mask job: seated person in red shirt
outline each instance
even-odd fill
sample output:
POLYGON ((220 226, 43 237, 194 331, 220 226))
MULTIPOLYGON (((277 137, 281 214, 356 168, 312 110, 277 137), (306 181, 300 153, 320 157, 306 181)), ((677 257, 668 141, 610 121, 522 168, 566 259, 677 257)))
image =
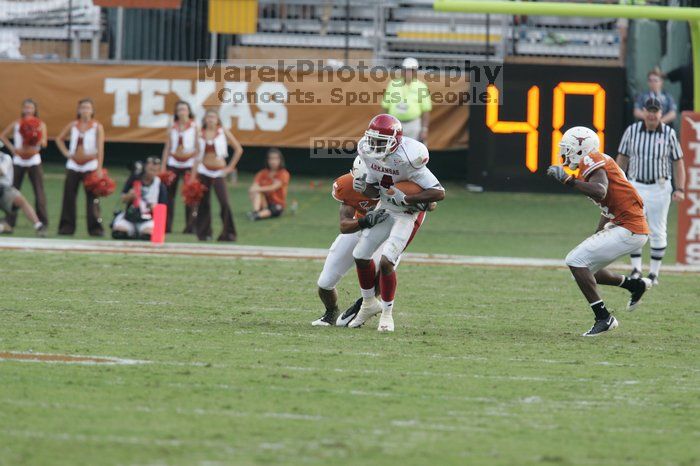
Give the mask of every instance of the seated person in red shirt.
POLYGON ((276 148, 271 148, 267 155, 266 168, 258 172, 255 177, 253 183, 249 189, 249 195, 252 205, 252 211, 247 214, 252 221, 281 216, 286 204, 287 191, 290 178, 290 174, 284 167, 284 159, 280 150, 276 148))

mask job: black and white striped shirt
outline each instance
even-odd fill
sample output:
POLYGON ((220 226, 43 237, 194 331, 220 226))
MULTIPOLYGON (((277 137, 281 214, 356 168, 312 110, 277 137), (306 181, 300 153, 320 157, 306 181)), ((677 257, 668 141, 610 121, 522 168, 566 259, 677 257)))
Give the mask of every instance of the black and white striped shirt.
POLYGON ((683 155, 674 129, 661 122, 655 131, 647 131, 644 121, 638 121, 627 127, 620 143, 618 152, 629 157, 630 161, 627 173, 629 179, 645 182, 652 182, 662 178, 670 179, 672 175, 672 161, 681 159, 683 155))

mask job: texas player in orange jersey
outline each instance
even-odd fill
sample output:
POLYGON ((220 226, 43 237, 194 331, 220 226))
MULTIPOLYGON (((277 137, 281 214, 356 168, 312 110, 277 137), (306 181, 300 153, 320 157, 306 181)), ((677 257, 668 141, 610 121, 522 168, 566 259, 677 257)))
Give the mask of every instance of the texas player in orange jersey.
MULTIPOLYGON (((362 303, 362 298, 358 299, 353 305, 340 315, 337 303, 338 298, 336 289, 337 285, 342 278, 354 265, 354 260, 352 252, 360 238, 360 234, 363 229, 371 228, 379 223, 389 220, 389 214, 382 209, 373 210, 379 199, 370 199, 353 190, 353 176, 360 177, 366 173, 363 163, 359 157, 355 159, 352 171, 336 179, 333 185, 332 196, 341 203, 339 211, 340 217, 339 221, 340 233, 330 248, 322 271, 318 280, 318 290, 319 296, 326 310, 324 315, 311 324, 315 326, 347 326, 357 314, 362 303)), ((426 212, 421 212, 414 226, 413 237, 422 223, 426 212)), ((376 254, 375 261, 381 257, 381 247, 376 254)))
POLYGON ((564 164, 573 170, 579 169, 578 175, 567 174, 562 165, 548 167, 547 174, 587 196, 601 208, 602 213, 596 233, 585 240, 567 255, 566 262, 583 294, 588 301, 595 315, 595 324, 582 336, 595 336, 617 328, 618 322, 608 311, 597 290, 597 284, 622 287, 631 293, 627 309, 631 311, 636 308, 642 296, 653 283, 647 278, 631 278, 609 271, 605 267, 619 258, 642 247, 648 239, 649 230, 643 211, 643 201, 624 173, 612 158, 599 152, 599 138, 595 132, 585 127, 574 127, 565 132, 560 143, 560 152, 564 164))

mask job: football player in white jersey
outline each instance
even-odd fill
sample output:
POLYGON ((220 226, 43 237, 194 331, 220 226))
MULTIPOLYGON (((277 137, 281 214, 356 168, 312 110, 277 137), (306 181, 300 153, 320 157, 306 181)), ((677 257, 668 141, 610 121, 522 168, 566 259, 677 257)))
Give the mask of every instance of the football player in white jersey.
MULTIPOLYGON (((337 285, 343 277, 354 265, 353 250, 360 240, 362 230, 374 227, 389 218, 389 214, 383 209, 375 209, 379 199, 369 199, 360 193, 353 190, 353 180, 367 173, 365 165, 358 155, 354 162, 352 170, 336 179, 333 184, 332 197, 341 203, 339 211, 340 217, 340 233, 336 238, 330 248, 321 273, 318 279, 318 294, 327 311, 323 316, 312 322, 312 326, 331 326, 346 327, 357 316, 363 301, 362 296, 344 312, 339 315, 337 285)), ((426 212, 422 212, 417 216, 411 236, 415 237, 425 218, 427 212, 436 209, 436 203, 430 203, 425 206, 426 212)), ((372 258, 375 263, 379 263, 381 259, 381 247, 379 247, 372 258)), ((379 287, 377 287, 375 296, 379 294, 379 287)), ((399 257, 394 268, 398 266, 399 257)))
POLYGON ((410 240, 416 218, 421 207, 431 202, 441 201, 445 195, 444 189, 438 180, 427 167, 429 156, 426 146, 420 142, 402 135, 402 128, 399 120, 389 114, 380 114, 373 118, 358 145, 358 153, 367 168, 367 174, 353 180, 353 189, 372 199, 380 198, 379 208, 385 208, 390 214, 390 219, 370 229, 363 230, 359 242, 353 251, 363 299, 362 307, 349 327, 359 327, 369 318, 381 312, 378 331, 394 331, 392 311, 397 282, 395 268, 398 258, 410 240), (375 277, 376 265, 372 259, 373 253, 382 246, 380 264, 380 291, 381 303, 375 296, 375 277), (412 181, 424 190, 411 196, 402 192, 394 185, 401 181, 412 181))

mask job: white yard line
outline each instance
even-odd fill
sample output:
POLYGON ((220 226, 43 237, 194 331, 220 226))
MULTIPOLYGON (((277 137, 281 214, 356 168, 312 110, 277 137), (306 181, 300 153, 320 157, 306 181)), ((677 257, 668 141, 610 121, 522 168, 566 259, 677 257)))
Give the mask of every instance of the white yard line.
MULTIPOLYGON (((345 350, 319 350, 300 347, 296 348, 277 348, 273 349, 258 347, 249 350, 254 353, 271 354, 302 354, 327 356, 341 358, 346 357, 379 358, 388 357, 387 353, 345 350)), ((117 361, 125 361, 121 365, 134 365, 141 364, 171 366, 225 368, 238 368, 242 366, 222 362, 155 360, 142 360, 118 358, 111 356, 69 355, 49 353, 53 356, 67 356, 111 359, 117 361)), ((477 363, 488 363, 492 360, 484 356, 468 355, 450 355, 435 353, 408 353, 402 355, 402 359, 424 359, 428 358, 447 361, 467 361, 477 363)), ((525 358, 513 357, 502 360, 526 366, 530 364, 568 365, 580 364, 575 360, 561 360, 542 358, 525 358)), ((629 368, 638 368, 647 366, 628 362, 590 361, 589 365, 609 366, 629 368)), ((664 365, 663 369, 687 372, 700 373, 700 368, 692 366, 664 365)), ((281 333, 242 331, 235 331, 234 334, 256 334, 263 333, 269 336, 290 336, 281 333)), ((35 355, 50 354, 28 351, 12 351, 0 348, 0 352, 5 351, 17 354, 35 355)), ((46 340, 42 338, 29 338, 22 341, 42 343, 46 340)), ((21 358, 22 362, 58 362, 30 359, 21 358)), ((321 368, 298 368, 292 365, 292 370, 325 370, 321 368)), ((89 340, 71 340, 75 343, 90 344, 89 340)), ((338 372, 353 370, 346 368, 329 369, 338 372)), ((21 359, 5 358, 0 355, 0 360, 15 361, 21 359)), ((357 331, 348 329, 339 331, 350 333, 357 331)), ((259 367, 264 369, 273 367, 264 365, 259 367)), ((331 339, 335 335, 322 335, 331 339)), ((301 337, 307 338, 308 335, 297 334, 301 337)), ((362 371, 367 371, 372 369, 356 369, 362 371)), ((462 374, 449 376, 463 377, 462 374)), ((120 362, 111 362, 111 364, 120 364, 120 362)))
POLYGON ((127 359, 110 356, 78 355, 16 351, 8 351, 4 350, 0 352, 0 361, 13 361, 38 363, 61 364, 94 365, 126 365, 149 364, 150 361, 127 359))
POLYGON ((46 353, 27 351, 18 351, 0 350, 0 364, 4 361, 57 364, 82 365, 128 365, 126 366, 147 364, 160 365, 205 367, 211 364, 202 362, 158 361, 154 361, 122 358, 111 356, 81 355, 53 353, 46 353))
MULTIPOLYGON (((166 243, 158 246, 147 242, 136 242, 101 240, 79 240, 1 237, 0 242, 0 250, 48 251, 89 253, 132 254, 164 256, 193 256, 231 258, 304 260, 323 260, 328 252, 324 249, 263 246, 223 245, 192 243, 166 243)), ((406 253, 402 259, 403 263, 414 264, 472 266, 566 268, 563 259, 548 259, 480 256, 469 256, 442 254, 406 253)), ((700 265, 669 264, 664 266, 664 272, 683 273, 700 273, 700 265)), ((628 268, 627 264, 619 264, 619 267, 628 268)))

